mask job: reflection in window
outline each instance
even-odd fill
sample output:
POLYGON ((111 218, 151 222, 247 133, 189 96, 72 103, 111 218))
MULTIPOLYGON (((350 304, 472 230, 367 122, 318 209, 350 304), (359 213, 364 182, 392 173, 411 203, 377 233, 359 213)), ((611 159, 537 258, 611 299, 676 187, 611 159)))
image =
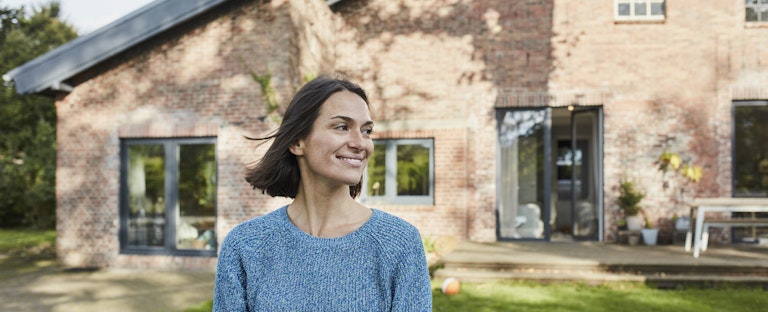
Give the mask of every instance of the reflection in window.
POLYGON ((429 195, 430 183, 430 177, 429 172, 430 166, 430 150, 429 146, 414 144, 403 144, 397 146, 397 196, 401 195, 424 196, 429 195))
POLYGON ((128 173, 128 202, 129 206, 128 235, 128 245, 137 247, 160 246, 164 245, 165 205, 164 200, 165 196, 164 181, 164 149, 162 145, 139 145, 130 147, 128 153, 129 160, 128 173))
POLYGON ((588 172, 588 168, 585 168, 586 153, 588 152, 587 146, 587 142, 582 140, 577 140, 577 148, 574 154, 571 148, 571 141, 565 140, 558 141, 556 167, 557 165, 558 195, 560 198, 570 200, 572 189, 576 194, 576 198, 583 199, 588 197, 588 188, 583 186, 587 186, 588 172), (575 185, 572 188, 573 180, 575 174, 575 185))
POLYGON ((369 161, 365 178, 365 186, 363 195, 365 202, 375 202, 395 204, 433 204, 434 177, 433 166, 433 141, 429 139, 396 139, 394 140, 374 140, 374 153, 369 161))
POLYGON ((214 237, 215 227, 216 183, 215 150, 212 144, 198 144, 196 145, 180 145, 178 193, 179 191, 179 216, 177 222, 177 230, 176 237, 178 249, 213 249, 215 245, 214 237))
POLYGON ((386 192, 386 185, 385 181, 386 173, 386 167, 385 160, 387 144, 380 142, 374 144, 374 150, 373 155, 369 158, 369 162, 367 168, 367 180, 366 178, 367 194, 370 196, 383 196, 386 192))
MULTIPOLYGON (((757 101, 755 102, 737 102, 734 106, 734 135, 732 164, 734 173, 733 182, 734 197, 768 197, 768 143, 768 101, 757 101)), ((768 228, 746 228, 741 227, 733 229, 733 241, 750 241, 768 234, 768 228)), ((735 213, 733 217, 768 217, 767 213, 735 213)))
POLYGON ((764 0, 745 0, 745 18, 747 22, 768 22, 768 1, 764 0))
POLYGON ((216 174, 215 139, 142 139, 124 140, 122 159, 123 185, 121 198, 121 251, 137 253, 173 253, 194 251, 191 255, 215 255, 216 243, 215 233, 216 211, 216 174))
POLYGON ((734 153, 733 157, 734 179, 734 195, 740 197, 768 197, 768 143, 768 102, 763 103, 757 102, 748 102, 741 105, 736 105, 734 109, 734 153))

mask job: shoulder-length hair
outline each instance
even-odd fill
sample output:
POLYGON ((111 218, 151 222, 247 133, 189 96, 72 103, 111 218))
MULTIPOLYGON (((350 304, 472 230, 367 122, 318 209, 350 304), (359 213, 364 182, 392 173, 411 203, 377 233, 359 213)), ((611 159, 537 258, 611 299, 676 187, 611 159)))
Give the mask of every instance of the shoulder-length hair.
MULTIPOLYGON (((301 178, 297 158, 289 149, 291 145, 308 136, 323 104, 332 94, 343 91, 349 91, 359 95, 368 106, 367 96, 364 90, 358 85, 343 78, 321 75, 307 83, 294 95, 285 112, 279 129, 266 137, 258 138, 246 137, 252 140, 266 141, 273 139, 272 144, 261 159, 249 165, 246 170, 245 179, 254 189, 260 189, 264 193, 274 197, 283 197, 296 198, 301 178)), ((360 194, 362 186, 362 178, 358 184, 350 187, 350 194, 354 199, 360 194)))

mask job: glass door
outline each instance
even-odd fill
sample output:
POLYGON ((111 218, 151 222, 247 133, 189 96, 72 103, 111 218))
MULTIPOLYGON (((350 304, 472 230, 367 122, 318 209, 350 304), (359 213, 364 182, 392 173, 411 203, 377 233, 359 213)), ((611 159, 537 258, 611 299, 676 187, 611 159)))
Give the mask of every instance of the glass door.
POLYGON ((549 109, 538 109, 536 110, 501 110, 497 112, 498 128, 498 154, 499 166, 497 194, 497 236, 500 240, 509 239, 548 239, 549 233, 548 221, 549 215, 549 198, 543 195, 549 193, 548 179, 550 167, 545 164, 549 163, 550 147, 545 143, 549 141, 549 109))
POLYGON ((602 112, 600 107, 548 107, 531 109, 501 109, 497 111, 498 132, 497 215, 497 236, 499 240, 517 239, 570 240, 599 240, 602 236, 602 143, 601 138, 602 112))
POLYGON ((601 208, 602 198, 602 170, 601 143, 599 139, 600 114, 600 108, 576 108, 570 107, 571 117, 570 143, 568 147, 571 168, 570 177, 570 198, 573 234, 573 238, 581 240, 598 240, 602 235, 601 208))

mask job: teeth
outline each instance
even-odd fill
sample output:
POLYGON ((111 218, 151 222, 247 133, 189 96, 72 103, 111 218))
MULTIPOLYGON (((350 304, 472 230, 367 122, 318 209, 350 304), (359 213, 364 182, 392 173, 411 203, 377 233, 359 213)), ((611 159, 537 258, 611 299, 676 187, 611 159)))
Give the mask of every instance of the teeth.
POLYGON ((339 157, 339 159, 344 160, 342 161, 358 164, 362 162, 362 160, 361 159, 349 158, 343 157, 339 157))

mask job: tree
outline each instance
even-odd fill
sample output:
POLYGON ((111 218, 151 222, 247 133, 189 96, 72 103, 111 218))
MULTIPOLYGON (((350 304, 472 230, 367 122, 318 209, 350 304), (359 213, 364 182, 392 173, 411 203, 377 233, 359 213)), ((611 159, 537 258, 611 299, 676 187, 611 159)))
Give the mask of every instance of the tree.
MULTIPOLYGON (((18 95, 12 82, 4 81, 0 87, 0 195, 0 227, 11 227, 24 226, 40 228, 53 228, 55 224, 56 115, 53 98, 37 95, 18 95)), ((60 7, 59 2, 52 2, 34 9, 29 14, 23 7, 16 9, 0 5, 0 73, 5 73, 77 37, 76 30, 59 19, 60 7)))

